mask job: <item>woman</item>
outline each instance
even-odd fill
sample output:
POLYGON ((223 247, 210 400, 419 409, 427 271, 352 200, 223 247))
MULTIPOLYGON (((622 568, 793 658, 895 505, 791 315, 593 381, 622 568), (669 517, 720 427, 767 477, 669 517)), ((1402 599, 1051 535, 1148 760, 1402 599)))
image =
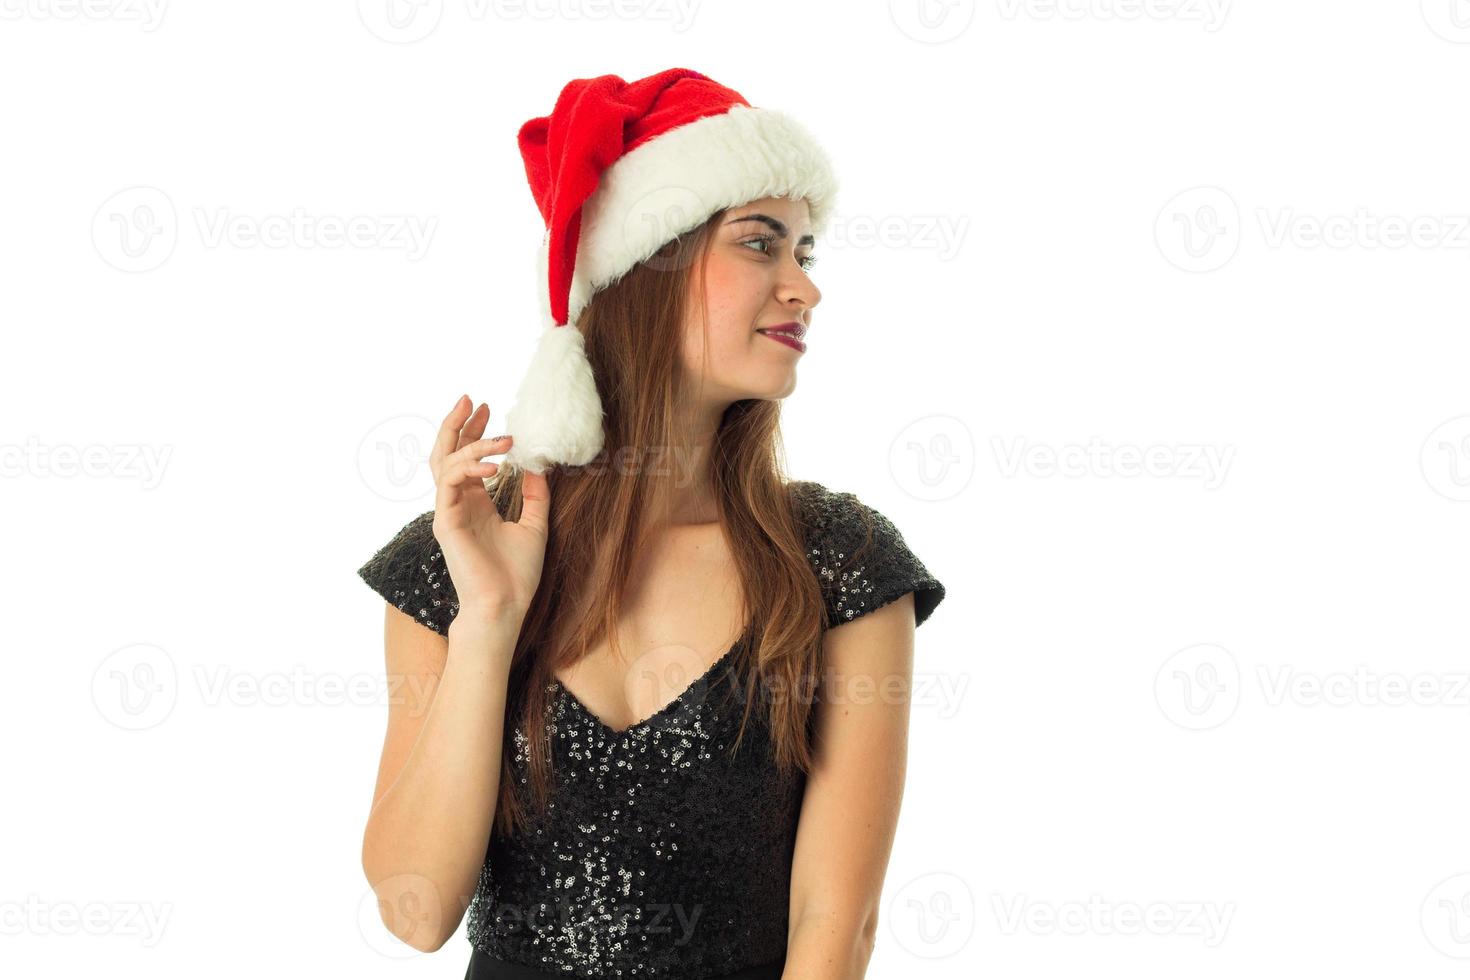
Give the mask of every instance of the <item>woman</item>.
POLYGON ((418 950, 438 950, 469 912, 470 977, 861 978, 866 970, 903 783, 913 632, 945 595, 890 521, 852 494, 782 477, 778 461, 779 401, 791 393, 820 292, 810 277, 814 239, 829 215, 835 185, 826 158, 800 126, 693 71, 674 69, 630 83, 611 75, 568 83, 551 115, 528 121, 519 134, 528 177, 549 229, 542 249, 547 327, 502 437, 483 439, 490 412, 462 397, 445 418, 429 458, 437 486, 435 508, 412 520, 358 572, 387 602, 386 665, 395 697, 362 853, 388 928, 418 950))

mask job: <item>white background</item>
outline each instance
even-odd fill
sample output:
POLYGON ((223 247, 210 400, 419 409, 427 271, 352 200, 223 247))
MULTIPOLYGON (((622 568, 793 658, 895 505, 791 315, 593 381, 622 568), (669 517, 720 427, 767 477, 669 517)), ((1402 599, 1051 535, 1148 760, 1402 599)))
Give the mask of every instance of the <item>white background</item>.
POLYGON ((426 439, 463 391, 502 417, 539 331, 532 269, 541 231, 514 139, 570 78, 692 67, 808 123, 839 167, 843 197, 815 274, 825 296, 784 417, 791 474, 853 492, 891 518, 950 594, 920 632, 910 775, 870 977, 1463 976, 1470 953, 1466 563, 1470 534, 1467 128, 1470 7, 1464 0, 1236 3, 1219 0, 893 0, 892 4, 428 2, 390 22, 385 4, 0 1, 3 422, 7 768, 0 905, 6 975, 461 977, 470 950, 460 936, 430 956, 395 942, 380 925, 358 858, 384 724, 381 604, 354 572, 395 530, 432 505, 426 439), (361 217, 366 238, 332 248, 319 231, 361 217), (259 241, 296 212, 306 230, 259 241), (404 220, 429 231, 417 245, 394 230, 404 220))

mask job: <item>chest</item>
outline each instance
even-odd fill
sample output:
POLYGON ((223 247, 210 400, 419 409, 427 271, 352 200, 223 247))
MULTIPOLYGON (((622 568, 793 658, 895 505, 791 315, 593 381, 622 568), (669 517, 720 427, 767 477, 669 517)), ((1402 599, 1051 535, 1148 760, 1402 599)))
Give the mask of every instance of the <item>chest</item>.
POLYGON ((676 529, 660 536, 639 560, 624 590, 624 604, 617 630, 618 653, 607 636, 594 646, 583 660, 555 672, 555 679, 587 712, 616 733, 626 730, 665 708, 732 649, 743 632, 746 618, 740 579, 722 532, 718 528, 676 529))

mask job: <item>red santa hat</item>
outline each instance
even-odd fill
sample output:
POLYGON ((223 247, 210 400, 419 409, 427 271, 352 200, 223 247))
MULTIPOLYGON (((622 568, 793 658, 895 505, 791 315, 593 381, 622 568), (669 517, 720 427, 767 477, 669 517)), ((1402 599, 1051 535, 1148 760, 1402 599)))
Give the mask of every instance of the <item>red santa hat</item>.
POLYGON ((614 74, 570 81, 561 91, 550 116, 532 118, 519 129, 518 141, 530 187, 547 229, 539 252, 537 288, 545 327, 502 429, 515 438, 501 465, 542 473, 555 464, 582 465, 592 460, 603 445, 602 406, 576 321, 594 294, 658 251, 668 241, 700 226, 715 212, 769 196, 799 198, 808 202, 814 234, 821 234, 831 216, 837 185, 828 156, 799 122, 775 110, 753 107, 737 92, 693 70, 674 68, 629 83, 614 74))

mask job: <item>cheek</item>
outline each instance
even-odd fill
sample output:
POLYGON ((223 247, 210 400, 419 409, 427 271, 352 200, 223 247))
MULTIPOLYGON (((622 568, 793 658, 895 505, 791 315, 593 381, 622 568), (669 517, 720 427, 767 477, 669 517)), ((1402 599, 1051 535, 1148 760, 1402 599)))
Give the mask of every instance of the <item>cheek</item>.
MULTIPOLYGON (((708 310, 708 329, 711 360, 718 361, 722 355, 738 354, 749 345, 765 299, 764 284, 757 265, 748 261, 741 262, 738 256, 721 255, 718 248, 710 254, 705 274, 705 299, 708 310)), ((687 322, 685 348, 697 360, 704 348, 703 325, 697 306, 691 305, 692 314, 687 322)), ((699 296, 695 295, 691 299, 697 304, 699 296)))

